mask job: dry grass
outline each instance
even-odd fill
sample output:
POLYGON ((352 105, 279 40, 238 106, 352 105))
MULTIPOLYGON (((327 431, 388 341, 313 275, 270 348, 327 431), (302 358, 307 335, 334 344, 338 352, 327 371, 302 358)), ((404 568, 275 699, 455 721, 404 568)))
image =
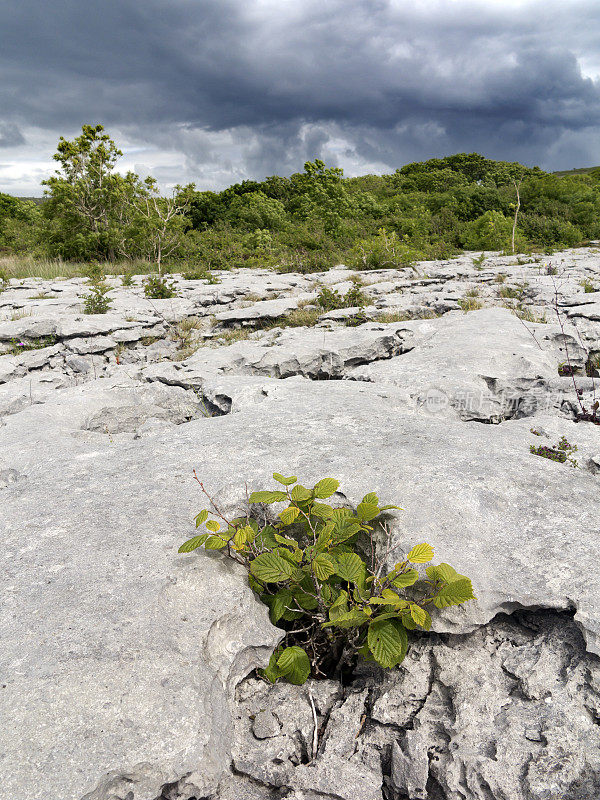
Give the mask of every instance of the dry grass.
POLYGON ((457 301, 459 305, 465 314, 466 313, 483 308, 483 303, 475 298, 471 297, 465 297, 457 301))

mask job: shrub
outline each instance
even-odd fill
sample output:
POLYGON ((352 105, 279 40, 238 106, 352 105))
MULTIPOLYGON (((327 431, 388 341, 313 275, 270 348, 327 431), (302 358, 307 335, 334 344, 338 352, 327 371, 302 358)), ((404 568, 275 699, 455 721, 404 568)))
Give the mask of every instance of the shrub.
POLYGON ((396 232, 389 232, 380 227, 376 236, 360 240, 353 246, 354 265, 356 269, 365 270, 390 269, 408 267, 414 268, 413 262, 423 257, 422 253, 399 238, 396 232))
POLYGON ((154 299, 167 299, 176 296, 176 290, 174 282, 169 282, 167 278, 159 275, 150 275, 144 282, 144 293, 147 298, 154 299))
POLYGON ((422 575, 415 566, 429 564, 435 552, 429 544, 417 544, 390 569, 391 535, 380 515, 398 507, 381 504, 375 493, 368 493, 354 511, 322 502, 336 494, 340 482, 331 478, 320 479, 311 490, 297 483, 296 476, 288 477, 275 473, 273 477, 281 486, 280 490, 252 492, 248 501, 260 507, 259 521, 249 516, 228 520, 199 483, 211 504, 213 520, 205 509, 196 516, 196 529, 203 525, 208 531, 195 536, 180 546, 179 553, 188 553, 200 547, 219 551, 247 568, 250 586, 269 607, 271 621, 285 630, 285 643, 275 650, 263 675, 271 683, 281 678, 300 685, 310 677, 340 676, 343 670, 351 667, 358 655, 377 662, 381 667, 392 668, 402 661, 408 649, 408 630, 430 630, 431 620, 427 607, 432 605, 440 609, 474 599, 471 581, 447 564, 429 565, 422 575), (268 506, 284 502, 285 508, 275 515, 268 506), (382 538, 385 546, 381 555, 376 552, 382 538))
POLYGON ((594 293, 598 290, 594 286, 589 279, 584 279, 580 284, 583 288, 585 293, 594 293))
POLYGON ((92 286, 90 293, 84 299, 84 314, 102 314, 107 313, 111 306, 111 301, 106 295, 110 289, 104 282, 100 282, 92 286))
POLYGON ((337 290, 326 287, 322 288, 317 298, 317 302, 324 310, 329 311, 344 308, 364 306, 368 299, 360 292, 360 287, 356 283, 342 296, 337 290))
POLYGON ((128 273, 124 273, 121 277, 122 284, 124 287, 128 287, 132 285, 133 285, 133 274, 129 272, 128 273))

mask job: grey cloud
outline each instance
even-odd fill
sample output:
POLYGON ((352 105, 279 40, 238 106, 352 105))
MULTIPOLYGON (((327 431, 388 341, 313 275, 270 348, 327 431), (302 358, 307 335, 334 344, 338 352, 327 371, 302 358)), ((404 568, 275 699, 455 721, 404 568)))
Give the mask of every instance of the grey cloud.
POLYGON ((4 148, 13 147, 25 144, 25 139, 18 127, 14 124, 0 122, 0 148, 4 148))
POLYGON ((549 168, 572 166, 572 159, 599 162, 600 84, 582 74, 579 64, 598 61, 597 44, 600 28, 596 0, 529 2, 508 5, 471 0, 415 2, 395 0, 195 0, 105 0, 100 5, 63 0, 44 5, 34 0, 0 0, 0 106, 8 121, 26 131, 28 125, 67 135, 85 122, 101 121, 110 129, 127 131, 130 139, 180 154, 182 180, 210 175, 213 183, 299 170, 305 158, 349 159, 392 169, 410 160, 475 149, 492 157, 522 160, 549 168))

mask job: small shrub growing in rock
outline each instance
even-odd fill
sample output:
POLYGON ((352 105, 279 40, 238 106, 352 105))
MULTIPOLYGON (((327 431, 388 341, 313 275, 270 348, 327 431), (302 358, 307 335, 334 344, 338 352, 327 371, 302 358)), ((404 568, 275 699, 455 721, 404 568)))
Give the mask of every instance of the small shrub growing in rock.
POLYGON ((133 285, 133 273, 127 272, 129 273, 124 273, 121 277, 122 284, 124 287, 128 287, 132 285, 133 285))
POLYGON ((108 291, 110 290, 108 286, 102 282, 100 282, 92 286, 90 293, 84 297, 84 314, 102 314, 107 313, 111 306, 111 300, 107 296, 108 291))
POLYGON ((367 298, 362 293, 358 285, 354 284, 343 296, 336 290, 326 286, 322 288, 317 298, 317 302, 326 312, 343 308, 356 307, 361 307, 365 305, 367 298))
POLYGON ((578 466, 578 461, 571 456, 578 449, 576 445, 571 445, 567 440, 565 436, 562 436, 558 443, 552 447, 542 445, 538 446, 530 445, 530 453, 561 463, 567 462, 574 467, 578 466))
POLYGON ((590 279, 584 279, 580 284, 583 288, 585 293, 595 293, 597 290, 595 286, 588 280, 590 279))
POLYGON ((174 283, 169 281, 167 278, 159 275, 150 275, 144 282, 144 293, 147 298, 154 299, 168 299, 176 296, 176 288, 174 283))
POLYGON ((1 269, 0 270, 0 292, 1 292, 5 289, 8 284, 9 279, 7 274, 6 273, 6 272, 1 269))
POLYGON ((248 499, 262 511, 261 522, 248 516, 229 520, 201 486, 211 503, 211 514, 205 509, 196 516, 196 528, 204 526, 207 530, 184 543, 178 551, 186 554, 200 547, 220 551, 247 569, 251 586, 270 610, 271 621, 286 631, 284 643, 276 649, 263 676, 272 683, 281 678, 300 685, 310 677, 338 677, 351 666, 359 655, 389 669, 398 665, 408 652, 408 631, 431 629, 430 607, 441 609, 474 599, 471 581, 447 564, 431 565, 419 573, 418 566, 430 563, 435 552, 429 544, 417 544, 390 569, 391 555, 395 551, 388 528, 380 522, 382 513, 399 507, 381 504, 376 493, 368 493, 354 511, 323 502, 336 494, 340 482, 331 478, 322 479, 309 489, 297 483, 297 477, 273 474, 281 489, 253 492, 248 499), (278 502, 286 505, 276 516, 268 507, 278 502))

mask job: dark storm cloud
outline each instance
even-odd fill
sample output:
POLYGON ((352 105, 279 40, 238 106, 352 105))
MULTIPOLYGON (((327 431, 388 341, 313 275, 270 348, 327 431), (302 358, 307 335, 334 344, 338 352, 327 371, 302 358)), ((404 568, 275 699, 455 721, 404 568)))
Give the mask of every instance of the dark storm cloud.
POLYGON ((97 121, 127 132, 130 139, 181 153, 182 169, 191 180, 200 166, 218 162, 224 175, 261 175, 300 169, 304 159, 326 154, 330 160, 395 167, 409 160, 465 150, 557 168, 600 157, 597 141, 600 124, 600 88, 598 82, 582 74, 581 63, 593 74, 600 73, 600 57, 596 45, 600 31, 596 0, 565 3, 458 0, 207 0, 108 0, 98 3, 58 0, 43 5, 37 0, 0 0, 0 112, 6 121, 0 128, 0 140, 29 126, 58 133, 72 133, 84 122, 97 121), (219 135, 227 136, 230 150, 220 144, 219 135))

